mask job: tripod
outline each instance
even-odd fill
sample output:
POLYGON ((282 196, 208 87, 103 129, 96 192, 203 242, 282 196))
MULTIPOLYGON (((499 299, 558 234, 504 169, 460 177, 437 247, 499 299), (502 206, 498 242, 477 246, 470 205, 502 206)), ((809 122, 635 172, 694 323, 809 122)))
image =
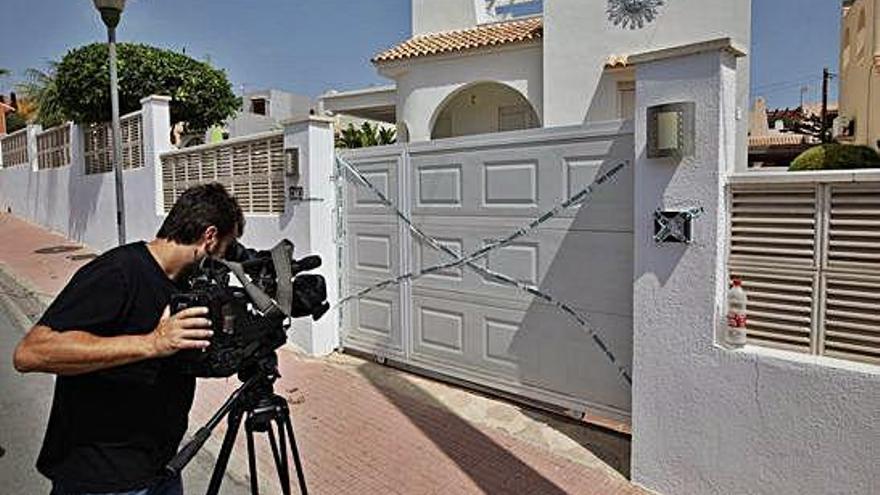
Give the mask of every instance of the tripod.
POLYGON ((171 475, 178 475, 208 439, 212 431, 227 413, 228 428, 210 480, 207 495, 217 495, 241 424, 244 418, 251 491, 253 495, 259 495, 254 438, 254 433, 267 433, 283 495, 291 495, 287 446, 289 442, 298 479, 300 494, 307 495, 307 488, 287 402, 284 398, 274 393, 273 385, 279 376, 277 368, 277 356, 273 353, 257 363, 255 367, 238 374, 244 383, 226 401, 211 418, 178 453, 166 466, 166 472, 171 475))

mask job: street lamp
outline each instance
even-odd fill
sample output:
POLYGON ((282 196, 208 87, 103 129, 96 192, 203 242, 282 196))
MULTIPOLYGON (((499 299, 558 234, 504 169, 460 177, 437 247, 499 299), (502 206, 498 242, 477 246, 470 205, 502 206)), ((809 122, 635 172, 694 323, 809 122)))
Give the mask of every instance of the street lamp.
POLYGON ((108 30, 108 40, 110 68, 111 103, 112 119, 113 153, 116 192, 118 240, 120 245, 124 244, 126 239, 124 205, 122 150, 122 141, 119 110, 116 43, 116 29, 125 6, 125 0, 94 0, 94 4, 100 13, 102 19, 108 30))

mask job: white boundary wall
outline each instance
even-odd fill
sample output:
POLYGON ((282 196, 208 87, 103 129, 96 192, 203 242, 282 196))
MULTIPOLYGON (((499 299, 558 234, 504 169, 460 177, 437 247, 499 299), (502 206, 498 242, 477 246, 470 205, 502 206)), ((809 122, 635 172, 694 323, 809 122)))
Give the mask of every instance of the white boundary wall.
MULTIPOLYGON (((115 189, 115 178, 112 172, 86 175, 83 153, 83 133, 74 125, 72 130, 71 165, 49 169, 37 170, 35 138, 30 164, 0 169, 0 209, 45 227, 100 251, 112 248, 117 244, 115 189)), ((327 278, 330 301, 336 301, 336 252, 334 241, 335 184, 331 180, 335 169, 332 126, 329 120, 310 118, 286 123, 284 134, 285 148, 298 147, 302 178, 300 184, 311 201, 299 203, 286 202, 284 214, 247 215, 243 242, 250 247, 267 250, 283 238, 290 238, 296 245, 295 257, 320 254, 325 262, 318 271, 327 278)), ((142 100, 144 167, 123 171, 128 242, 153 239, 164 218, 161 167, 161 155, 173 149, 170 140, 170 97, 152 96, 142 100)), ((307 352, 320 355, 329 353, 338 346, 337 312, 331 310, 316 324, 305 318, 295 320, 290 340, 307 352)))
MULTIPOLYGON (((85 174, 83 131, 75 123, 71 129, 71 157, 69 166, 38 170, 36 162, 36 148, 32 154, 32 165, 11 167, 0 170, 0 206, 3 210, 54 230, 67 237, 99 249, 106 249, 116 244, 115 203, 114 173, 85 174)), ((156 214, 145 214, 144 205, 154 205, 155 175, 159 163, 158 154, 171 148, 167 141, 170 134, 169 98, 153 96, 142 100, 141 118, 144 124, 144 167, 124 171, 126 210, 126 226, 130 240, 150 238, 162 221, 156 214)))
POLYGON ((635 213, 633 448, 632 470, 634 481, 665 495, 721 494, 880 494, 880 429, 880 368, 751 347, 733 352, 716 345, 715 330, 721 326, 726 280, 727 225, 724 182, 734 168, 736 59, 728 51, 716 50, 655 59, 645 58, 637 70, 635 213), (696 103, 696 155, 678 163, 668 159, 648 159, 645 155, 646 109, 652 105, 689 100, 696 103), (695 223, 696 242, 688 247, 658 246, 651 240, 650 214, 660 205, 674 208, 701 206, 706 211, 695 223))

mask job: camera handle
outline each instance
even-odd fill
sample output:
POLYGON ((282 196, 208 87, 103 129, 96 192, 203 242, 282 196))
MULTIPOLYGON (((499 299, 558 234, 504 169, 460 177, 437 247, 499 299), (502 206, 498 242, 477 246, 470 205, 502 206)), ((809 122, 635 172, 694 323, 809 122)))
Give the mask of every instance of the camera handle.
MULTIPOLYGON (((281 240, 270 252, 276 272, 277 286, 276 301, 250 280, 245 271, 244 267, 248 262, 242 263, 220 259, 214 260, 230 270, 237 278, 253 304, 263 314, 269 316, 277 316, 292 317, 294 290, 294 276, 301 272, 308 271, 320 267, 321 259, 317 256, 309 256, 295 262, 292 257, 293 251, 293 244, 287 240, 281 240)), ((314 308, 311 314, 313 320, 318 320, 331 306, 325 301, 314 308)))

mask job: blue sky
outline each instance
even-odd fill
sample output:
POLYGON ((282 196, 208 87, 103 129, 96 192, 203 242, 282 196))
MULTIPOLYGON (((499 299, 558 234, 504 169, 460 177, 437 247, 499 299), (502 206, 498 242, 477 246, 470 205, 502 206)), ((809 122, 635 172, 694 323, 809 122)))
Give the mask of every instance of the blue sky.
MULTIPOLYGON (((315 96, 331 88, 343 90, 388 82, 379 77, 368 60, 373 54, 407 37, 410 32, 410 0, 129 0, 119 35, 120 40, 141 42, 179 50, 200 59, 208 57, 214 65, 225 68, 236 90, 275 87, 315 96)), ((807 100, 818 100, 822 66, 837 67, 840 0, 754 0, 753 15, 752 79, 753 93, 767 96, 771 106, 798 106, 800 87, 808 85, 807 100)), ((0 37, 0 67, 11 69, 18 78, 27 67, 42 66, 48 60, 61 58, 68 48, 104 39, 105 33, 90 0, 3 0, 4 21, 0 37)), ((0 88, 8 90, 14 78, 0 83, 0 88)))

